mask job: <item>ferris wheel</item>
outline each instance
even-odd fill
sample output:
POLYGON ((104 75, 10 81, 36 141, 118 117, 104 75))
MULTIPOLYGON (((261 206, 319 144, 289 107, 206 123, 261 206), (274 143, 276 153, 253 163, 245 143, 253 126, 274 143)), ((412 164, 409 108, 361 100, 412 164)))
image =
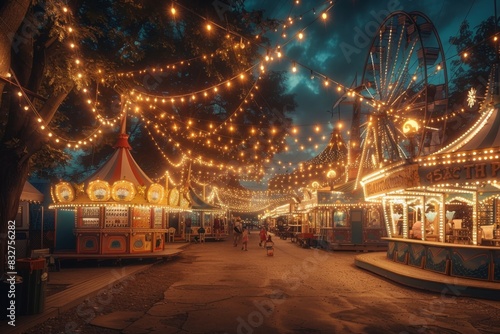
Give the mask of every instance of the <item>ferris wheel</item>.
POLYGON ((427 16, 419 12, 396 11, 390 14, 380 25, 371 42, 365 62, 361 85, 352 93, 360 104, 359 118, 353 118, 352 128, 360 143, 359 170, 378 168, 384 164, 431 153, 434 146, 440 144, 439 125, 434 122, 437 116, 446 114, 448 102, 448 81, 444 54, 441 42, 434 25, 427 16))

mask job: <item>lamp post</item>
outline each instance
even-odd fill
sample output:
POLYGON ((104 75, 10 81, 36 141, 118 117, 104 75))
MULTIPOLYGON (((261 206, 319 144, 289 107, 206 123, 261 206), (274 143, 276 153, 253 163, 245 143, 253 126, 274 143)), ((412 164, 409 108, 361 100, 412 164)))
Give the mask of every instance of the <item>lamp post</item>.
POLYGON ((335 170, 332 169, 328 171, 326 177, 327 175, 328 182, 330 187, 330 191, 334 191, 333 190, 334 179, 336 178, 337 174, 335 170))
POLYGON ((414 139, 415 135, 417 134, 419 130, 419 126, 418 122, 412 119, 408 119, 403 125, 403 132, 407 137, 409 141, 409 145, 408 149, 409 153, 409 157, 412 158, 415 156, 415 152, 414 139))

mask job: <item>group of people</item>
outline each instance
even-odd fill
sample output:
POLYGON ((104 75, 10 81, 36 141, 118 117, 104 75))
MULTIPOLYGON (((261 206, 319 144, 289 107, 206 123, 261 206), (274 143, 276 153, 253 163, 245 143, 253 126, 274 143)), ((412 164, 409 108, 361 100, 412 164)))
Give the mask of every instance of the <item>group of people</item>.
MULTIPOLYGON (((235 222, 234 226, 233 247, 237 247, 241 241, 242 245, 241 250, 246 251, 248 250, 249 232, 248 228, 242 225, 241 220, 237 219, 235 222)), ((260 238, 259 246, 269 247, 274 245, 271 235, 268 235, 264 226, 259 232, 259 240, 260 238)))

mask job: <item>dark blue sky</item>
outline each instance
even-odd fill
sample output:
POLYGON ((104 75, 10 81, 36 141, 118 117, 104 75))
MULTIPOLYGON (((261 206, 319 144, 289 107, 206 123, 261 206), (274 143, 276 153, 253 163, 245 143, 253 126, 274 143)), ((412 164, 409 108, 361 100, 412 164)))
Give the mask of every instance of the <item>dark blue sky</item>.
MULTIPOLYGON (((294 74, 290 72, 288 85, 290 92, 295 93, 299 105, 293 118, 301 133, 298 137, 298 143, 309 146, 303 150, 292 145, 290 154, 281 154, 275 160, 287 165, 288 170, 295 168, 298 162, 306 160, 318 154, 325 146, 329 137, 332 127, 332 116, 328 112, 340 96, 333 88, 325 89, 321 76, 316 75, 311 79, 311 69, 337 82, 349 86, 356 76, 361 78, 370 43, 383 19, 392 12, 397 10, 409 12, 419 11, 428 16, 435 26, 440 36, 448 65, 456 56, 456 49, 448 43, 449 37, 458 34, 460 25, 464 18, 468 20, 472 28, 494 13, 494 0, 447 0, 443 1, 429 0, 391 0, 387 1, 369 0, 337 0, 328 12, 326 22, 320 19, 309 25, 320 13, 330 6, 330 1, 299 1, 298 5, 295 0, 249 0, 245 2, 248 9, 265 9, 266 16, 279 19, 296 18, 303 14, 301 20, 295 19, 294 24, 285 30, 287 38, 282 37, 283 30, 267 33, 275 45, 282 45, 283 58, 272 63, 272 69, 291 70, 292 60, 305 66, 297 66, 298 71, 294 74), (303 39, 289 38, 305 27, 303 39), (316 124, 322 128, 319 133, 312 132, 316 124)), ((341 111, 342 118, 349 114, 349 109, 344 107, 341 111)), ((337 111, 334 112, 333 121, 338 119, 337 111)))

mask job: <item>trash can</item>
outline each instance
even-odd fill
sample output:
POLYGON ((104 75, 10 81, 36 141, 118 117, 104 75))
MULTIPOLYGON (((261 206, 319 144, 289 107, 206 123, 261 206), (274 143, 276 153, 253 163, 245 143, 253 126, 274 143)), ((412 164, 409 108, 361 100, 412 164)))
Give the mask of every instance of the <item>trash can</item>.
POLYGON ((46 262, 45 258, 41 258, 33 259, 27 258, 25 259, 20 259, 16 261, 16 267, 18 274, 20 274, 22 278, 22 287, 23 293, 20 302, 20 315, 28 315, 37 314, 43 312, 45 304, 45 294, 48 275, 46 267, 46 262))
POLYGON ((17 315, 21 313, 20 301, 23 295, 22 286, 22 277, 18 275, 4 275, 1 280, 0 288, 1 292, 0 305, 2 312, 0 315, 2 320, 15 320, 17 315))

